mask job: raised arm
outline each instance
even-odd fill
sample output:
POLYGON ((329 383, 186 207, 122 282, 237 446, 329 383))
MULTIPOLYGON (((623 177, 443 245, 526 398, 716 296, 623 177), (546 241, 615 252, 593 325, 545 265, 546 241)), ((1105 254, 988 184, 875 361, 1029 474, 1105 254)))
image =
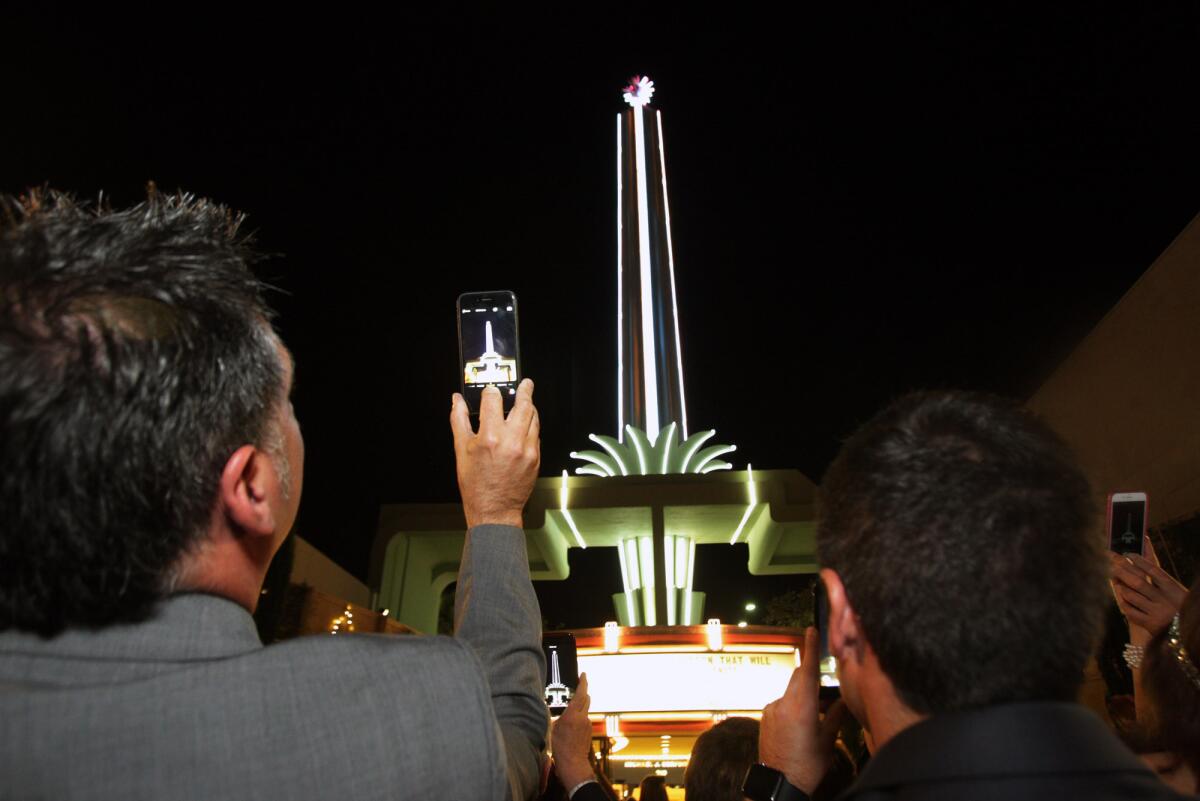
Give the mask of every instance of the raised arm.
POLYGON ((465 401, 455 394, 451 414, 456 454, 458 478, 468 529, 455 598, 455 636, 472 646, 484 667, 505 748, 510 798, 531 799, 538 791, 549 716, 542 698, 544 662, 540 645, 541 623, 539 606, 529 578, 522 512, 535 482, 540 461, 539 420, 532 402, 533 382, 522 381, 513 408, 505 420, 499 391, 491 386, 482 395, 479 432, 473 431, 465 401))

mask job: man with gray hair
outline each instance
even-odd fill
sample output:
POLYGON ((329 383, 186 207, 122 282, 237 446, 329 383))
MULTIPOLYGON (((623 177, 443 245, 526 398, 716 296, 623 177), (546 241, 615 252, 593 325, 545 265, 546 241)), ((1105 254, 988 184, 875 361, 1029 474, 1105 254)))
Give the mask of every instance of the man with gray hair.
POLYGON ((453 396, 451 420, 468 534, 457 588, 455 637, 311 637, 263 648, 251 619, 269 563, 295 521, 303 484, 304 444, 290 401, 294 361, 269 323, 271 314, 249 266, 256 258, 234 215, 219 205, 182 195, 162 196, 152 190, 147 201, 125 211, 88 207, 49 191, 0 201, 0 671, 0 798, 403 798, 522 799, 536 794, 547 720, 541 692, 540 614, 528 575, 521 514, 538 472, 540 430, 530 382, 523 383, 507 420, 497 391, 484 394, 477 435, 461 396, 453 396))

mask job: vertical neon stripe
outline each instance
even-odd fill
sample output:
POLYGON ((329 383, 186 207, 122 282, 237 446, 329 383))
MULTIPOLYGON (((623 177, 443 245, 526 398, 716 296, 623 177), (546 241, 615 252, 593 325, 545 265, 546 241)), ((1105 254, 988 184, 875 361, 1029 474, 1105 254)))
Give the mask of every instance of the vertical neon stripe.
POLYGON ((686 440, 688 436, 686 401, 684 394, 684 376, 681 351, 681 339, 679 331, 679 317, 676 294, 672 239, 665 163, 665 151, 662 131, 661 112, 656 112, 658 124, 660 167, 665 218, 669 271, 671 286, 671 294, 674 322, 675 344, 679 382, 682 439, 686 440))
POLYGON ((656 600, 656 589, 654 575, 654 559, 652 538, 648 537, 638 537, 639 562, 643 593, 643 606, 645 625, 650 626, 657 625, 655 604, 656 600))
POLYGON ((621 114, 617 114, 617 271, 617 383, 618 405, 618 441, 623 443, 624 429, 623 362, 623 275, 623 233, 622 200, 623 185, 622 178, 622 147, 621 114))
POLYGON ((664 551, 663 555, 665 572, 665 586, 667 613, 667 625, 676 625, 676 600, 674 567, 675 561, 675 537, 666 534, 663 540, 664 551))
POLYGON ((692 625, 692 596, 693 576, 696 544, 694 539, 689 541, 689 547, 687 571, 686 583, 684 593, 684 616, 683 625, 692 625))
POLYGON ((645 144, 643 110, 640 106, 634 109, 639 230, 639 252, 640 260, 642 344, 644 366, 646 421, 646 433, 651 442, 657 439, 660 426, 658 407, 656 354, 654 344, 654 313, 652 300, 652 279, 649 222, 646 149, 645 144))

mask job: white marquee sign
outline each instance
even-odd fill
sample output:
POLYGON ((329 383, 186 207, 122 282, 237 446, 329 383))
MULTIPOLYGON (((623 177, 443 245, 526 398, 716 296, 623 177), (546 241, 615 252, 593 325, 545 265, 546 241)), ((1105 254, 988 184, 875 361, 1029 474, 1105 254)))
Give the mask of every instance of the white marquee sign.
POLYGON ((759 710, 782 695, 796 665, 793 653, 731 652, 702 652, 698 653, 633 653, 578 656, 579 671, 587 673, 592 713, 616 714, 629 712, 759 710))

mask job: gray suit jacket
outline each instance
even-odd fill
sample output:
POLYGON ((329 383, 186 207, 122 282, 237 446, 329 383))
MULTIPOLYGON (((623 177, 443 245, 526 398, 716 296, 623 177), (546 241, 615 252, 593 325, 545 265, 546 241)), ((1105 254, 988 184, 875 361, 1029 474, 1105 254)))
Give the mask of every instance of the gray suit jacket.
POLYGON ((458 583, 455 638, 363 635, 307 637, 263 648, 249 613, 229 600, 198 594, 176 596, 162 603, 150 621, 92 631, 72 630, 50 640, 12 631, 0 634, 0 798, 107 799, 520 799, 535 795, 548 720, 542 697, 544 662, 540 646, 540 611, 529 580, 523 532, 512 527, 484 526, 469 532, 458 583))

